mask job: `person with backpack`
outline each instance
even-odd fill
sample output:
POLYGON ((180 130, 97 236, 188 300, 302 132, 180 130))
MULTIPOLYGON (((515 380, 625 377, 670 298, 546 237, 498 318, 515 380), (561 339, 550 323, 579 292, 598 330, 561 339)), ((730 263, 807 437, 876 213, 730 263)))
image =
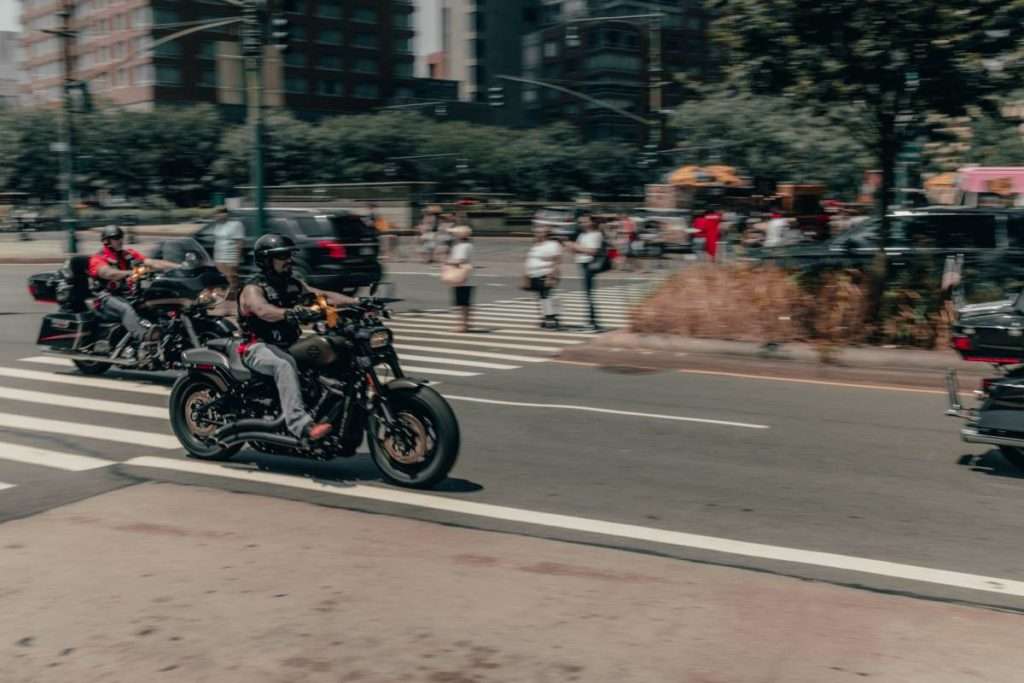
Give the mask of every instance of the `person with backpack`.
POLYGON ((583 287, 588 303, 590 327, 593 332, 600 332, 604 329, 599 324, 593 296, 596 275, 610 269, 610 263, 607 252, 607 246, 603 235, 594 223, 589 211, 583 211, 577 220, 582 231, 575 242, 571 244, 571 249, 575 255, 575 262, 579 265, 582 277, 583 287))

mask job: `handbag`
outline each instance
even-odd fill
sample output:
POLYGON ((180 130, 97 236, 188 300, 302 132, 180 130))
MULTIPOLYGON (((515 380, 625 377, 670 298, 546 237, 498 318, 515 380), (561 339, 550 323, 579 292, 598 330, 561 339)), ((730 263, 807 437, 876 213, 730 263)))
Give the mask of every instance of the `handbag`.
POLYGON ((464 285, 468 278, 472 270, 472 266, 468 264, 461 264, 455 265, 446 263, 441 265, 440 279, 443 284, 455 287, 464 285))

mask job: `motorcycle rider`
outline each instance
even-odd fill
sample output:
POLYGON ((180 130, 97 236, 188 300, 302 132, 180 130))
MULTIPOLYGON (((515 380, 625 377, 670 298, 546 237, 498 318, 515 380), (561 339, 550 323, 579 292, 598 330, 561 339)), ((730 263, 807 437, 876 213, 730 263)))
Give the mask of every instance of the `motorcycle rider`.
POLYGON ((270 233, 259 237, 254 246, 254 261, 260 272, 247 281, 238 300, 239 324, 251 340, 244 355, 244 362, 252 371, 274 378, 288 430, 297 438, 315 441, 324 438, 331 430, 330 423, 314 423, 303 402, 296 361, 286 350, 301 337, 301 324, 314 320, 318 314, 301 303, 311 295, 324 295, 328 303, 334 306, 354 305, 358 300, 338 293, 315 289, 292 274, 293 253, 297 249, 291 237, 270 233))
POLYGON ((133 307, 124 297, 127 293, 133 265, 140 263, 158 270, 170 270, 181 266, 176 263, 160 259, 147 258, 134 249, 124 247, 124 232, 118 225, 107 225, 101 232, 102 248, 90 257, 87 272, 90 279, 90 289, 96 294, 95 309, 103 316, 119 320, 138 347, 138 360, 143 363, 150 354, 160 332, 148 321, 141 319, 133 307))

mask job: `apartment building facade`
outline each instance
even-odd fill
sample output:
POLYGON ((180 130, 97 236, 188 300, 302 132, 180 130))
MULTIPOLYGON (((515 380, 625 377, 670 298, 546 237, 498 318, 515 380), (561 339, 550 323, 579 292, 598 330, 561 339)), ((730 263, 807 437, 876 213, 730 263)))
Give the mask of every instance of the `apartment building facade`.
MULTIPOLYGON (((240 52, 238 20, 216 29, 207 29, 152 47, 163 38, 202 23, 239 19, 239 8, 217 0, 78 0, 67 3, 72 7, 71 25, 77 33, 73 50, 73 77, 88 81, 93 96, 127 108, 150 109, 160 104, 213 103, 230 107, 244 104, 243 64, 240 52)), ((413 0, 293 0, 288 3, 291 41, 285 53, 267 45, 264 55, 265 104, 285 107, 304 118, 370 111, 396 96, 411 96, 415 89, 413 41, 413 0)), ((22 23, 25 29, 22 39, 27 77, 23 95, 32 104, 52 104, 60 100, 62 80, 61 40, 42 31, 60 26, 59 12, 65 0, 23 0, 22 23)))

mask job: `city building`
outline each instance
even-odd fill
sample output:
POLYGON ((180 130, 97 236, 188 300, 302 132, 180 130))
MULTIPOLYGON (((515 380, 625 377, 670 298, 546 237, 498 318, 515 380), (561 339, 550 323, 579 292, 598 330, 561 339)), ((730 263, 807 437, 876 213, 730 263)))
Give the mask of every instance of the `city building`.
MULTIPOLYGON (((239 41, 239 22, 185 36, 150 49, 157 40, 201 22, 239 18, 239 9, 227 3, 208 0, 79 0, 69 3, 74 9, 71 22, 78 34, 73 49, 73 77, 88 81, 93 97, 126 107, 146 110, 162 104, 211 102, 229 109, 240 109, 244 101, 244 76, 239 41)), ((274 47, 266 46, 264 64, 265 104, 286 107, 302 118, 371 111, 394 98, 414 94, 413 0, 289 0, 285 16, 290 21, 290 48, 282 54, 274 47)), ((32 104, 56 103, 61 97, 62 65, 60 38, 42 31, 59 27, 58 9, 65 0, 23 0, 23 45, 28 79, 23 92, 32 104)))
POLYGON ((20 34, 12 31, 0 31, 0 108, 7 108, 15 106, 19 100, 20 63, 20 34))
POLYGON ((523 94, 526 125, 539 125, 558 120, 573 120, 589 139, 625 139, 643 142, 650 132, 647 126, 597 104, 543 85, 554 85, 583 94, 648 121, 657 119, 661 110, 670 109, 682 102, 682 89, 672 75, 683 73, 706 80, 713 74, 713 58, 706 39, 709 17, 699 0, 641 1, 637 0, 544 0, 540 12, 541 28, 523 37, 523 76, 541 83, 524 87, 523 94))

